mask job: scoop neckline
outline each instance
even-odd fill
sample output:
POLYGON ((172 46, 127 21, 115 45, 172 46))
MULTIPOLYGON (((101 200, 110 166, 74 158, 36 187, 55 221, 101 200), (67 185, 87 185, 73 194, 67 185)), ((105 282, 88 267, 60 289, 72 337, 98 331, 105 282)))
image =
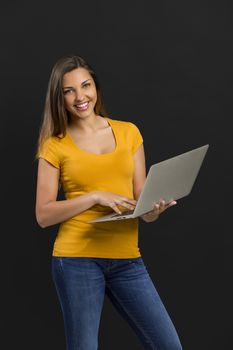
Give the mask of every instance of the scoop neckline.
POLYGON ((118 141, 115 129, 114 129, 112 121, 107 117, 102 117, 107 120, 108 123, 112 130, 113 135, 115 139, 115 144, 116 144, 115 148, 112 152, 96 154, 96 153, 89 152, 80 148, 74 141, 72 137, 68 131, 66 129, 66 134, 67 134, 70 141, 76 149, 77 150, 83 153, 93 156, 105 156, 114 154, 117 151, 118 147, 118 141))

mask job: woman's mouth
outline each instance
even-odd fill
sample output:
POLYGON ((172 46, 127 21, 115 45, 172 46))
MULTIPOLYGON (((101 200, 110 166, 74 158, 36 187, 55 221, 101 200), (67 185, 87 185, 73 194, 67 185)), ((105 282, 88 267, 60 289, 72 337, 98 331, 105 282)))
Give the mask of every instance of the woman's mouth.
POLYGON ((89 103, 90 102, 84 102, 86 103, 74 105, 77 110, 80 111, 86 111, 88 109, 89 103))

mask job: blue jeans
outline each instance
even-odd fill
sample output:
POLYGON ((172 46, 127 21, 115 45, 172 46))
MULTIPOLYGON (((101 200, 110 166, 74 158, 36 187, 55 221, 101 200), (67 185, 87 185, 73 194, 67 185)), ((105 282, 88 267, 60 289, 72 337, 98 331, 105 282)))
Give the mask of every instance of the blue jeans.
POLYGON ((52 274, 58 296, 60 302, 63 315, 67 350, 96 350, 98 347, 98 335, 100 319, 105 295, 106 294, 121 315, 130 325, 142 343, 145 349, 168 350, 182 350, 178 335, 170 318, 159 296, 144 264, 142 257, 125 259, 94 258, 78 257, 58 257, 52 256, 52 274))

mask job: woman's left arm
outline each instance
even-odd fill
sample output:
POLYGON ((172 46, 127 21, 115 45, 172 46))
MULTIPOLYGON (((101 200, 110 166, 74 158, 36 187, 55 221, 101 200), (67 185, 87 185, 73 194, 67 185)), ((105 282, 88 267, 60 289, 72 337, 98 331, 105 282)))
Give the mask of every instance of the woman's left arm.
MULTIPOLYGON (((143 144, 141 144, 136 152, 135 151, 134 158, 134 166, 133 185, 134 199, 138 200, 146 179, 146 174, 145 155, 144 148, 143 144)), ((154 203, 154 205, 153 209, 149 212, 140 216, 144 221, 148 223, 157 220, 160 214, 170 207, 175 205, 177 203, 176 201, 172 201, 166 204, 165 205, 165 201, 162 200, 158 203, 154 203)))

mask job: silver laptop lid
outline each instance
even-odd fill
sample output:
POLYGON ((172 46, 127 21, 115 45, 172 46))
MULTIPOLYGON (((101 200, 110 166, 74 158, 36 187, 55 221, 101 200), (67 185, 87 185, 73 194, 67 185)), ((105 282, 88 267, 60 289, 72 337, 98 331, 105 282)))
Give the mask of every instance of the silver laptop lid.
POLYGON ((132 216, 139 216, 153 209, 153 203, 163 199, 167 202, 173 199, 175 200, 186 196, 190 193, 203 161, 209 146, 208 144, 203 146, 158 163, 151 166, 147 175, 146 181, 137 203, 137 205, 132 216))

